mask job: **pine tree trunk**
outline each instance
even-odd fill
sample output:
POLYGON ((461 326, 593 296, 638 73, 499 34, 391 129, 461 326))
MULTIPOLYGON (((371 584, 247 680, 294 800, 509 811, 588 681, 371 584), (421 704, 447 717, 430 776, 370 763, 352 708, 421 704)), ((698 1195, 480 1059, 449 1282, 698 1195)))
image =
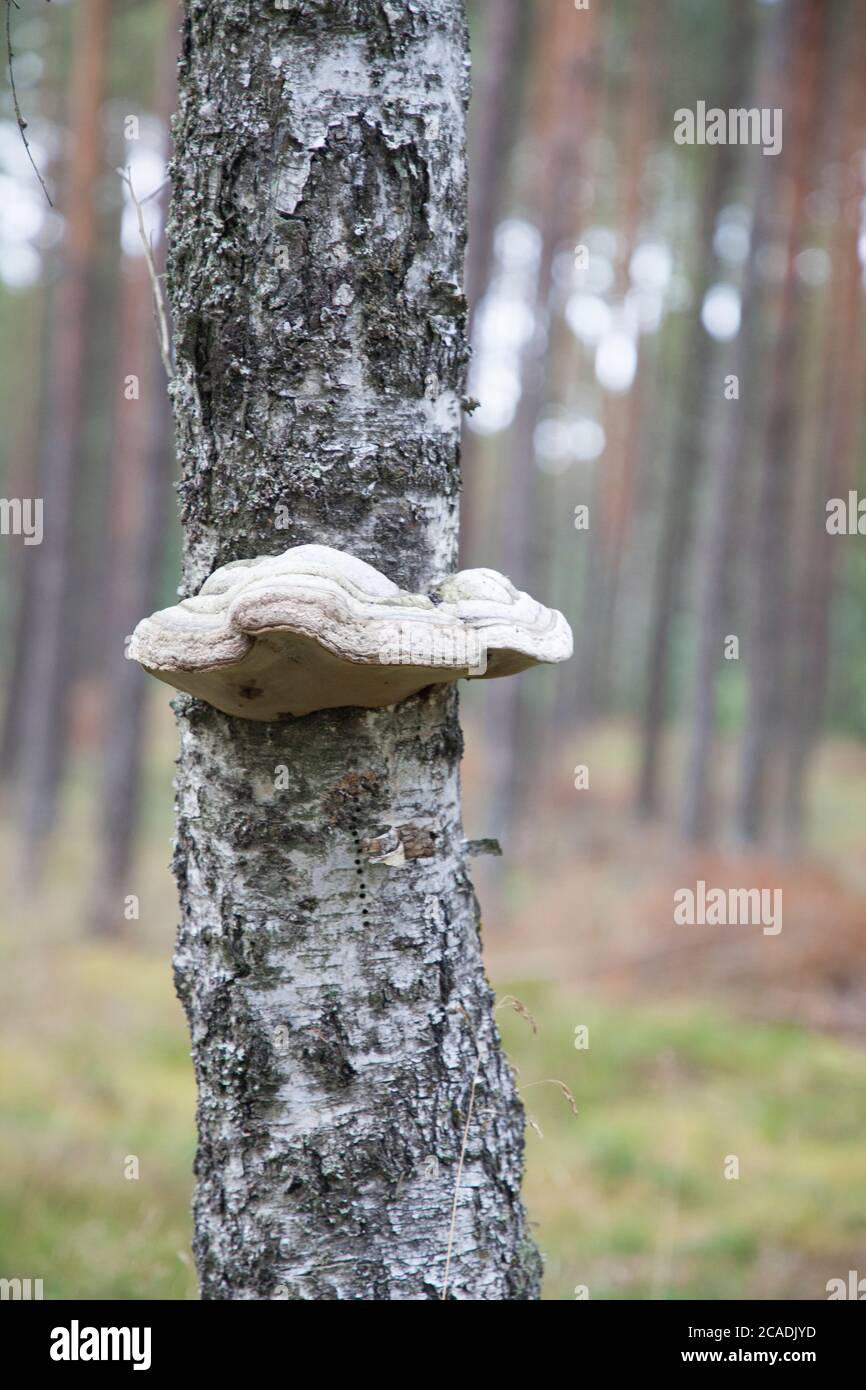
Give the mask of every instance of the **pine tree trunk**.
POLYGON ((472 314, 484 293, 489 276, 493 245, 516 112, 515 90, 518 80, 517 65, 522 34, 521 0, 488 0, 484 7, 484 65, 480 82, 476 79, 473 103, 474 132, 470 153, 471 185, 469 203, 469 227, 465 273, 466 296, 472 314))
POLYGON ((711 828, 710 783, 716 721, 716 687, 731 606, 731 577, 737 556, 742 506, 742 485, 749 441, 757 410, 752 395, 759 352, 758 318, 761 293, 758 260, 767 233, 772 176, 768 161, 758 149, 752 158, 751 200, 754 211, 748 254, 741 284, 742 323, 733 348, 730 374, 736 377, 742 394, 726 404, 724 431, 712 461, 709 495, 708 518, 700 544, 702 558, 697 609, 697 629, 680 832, 685 841, 700 842, 706 838, 711 828))
MULTIPOLYGON (((737 159, 737 146, 729 145, 711 150, 698 223, 697 255, 693 284, 693 305, 685 336, 677 436, 667 477, 661 529, 655 561, 642 730, 641 763, 637 797, 638 811, 644 818, 657 814, 660 808, 661 747, 667 708, 672 638, 687 561, 692 549, 693 517, 712 389, 718 379, 716 346, 701 322, 702 304, 716 272, 712 241, 719 211, 732 185, 737 159)), ((752 25, 746 0, 734 0, 729 11, 724 91, 726 105, 736 109, 745 104, 746 55, 750 52, 752 25)))
POLYGON ((838 159, 836 201, 833 217, 834 233, 831 248, 832 276, 827 308, 820 398, 817 405, 821 426, 812 475, 809 479, 809 521, 793 610, 796 647, 793 664, 792 697, 789 703, 785 805, 786 834, 791 848, 796 848, 802 836, 806 817, 805 803, 809 766, 820 733, 828 680, 832 603, 838 580, 839 540, 826 532, 826 502, 833 497, 844 497, 851 484, 852 455, 863 413, 862 397, 864 350, 861 282, 862 270, 858 248, 864 183, 862 159, 858 157, 866 130, 866 99, 862 76, 866 53, 866 12, 855 7, 846 14, 837 42, 836 71, 844 74, 839 112, 830 129, 838 159))
POLYGON ((785 671, 790 638, 789 567, 787 552, 789 543, 791 457, 795 438, 797 385, 799 380, 799 296, 795 260, 802 245, 806 203, 816 148, 821 70, 826 46, 828 12, 820 0, 800 0, 792 9, 794 27, 791 40, 794 68, 786 73, 793 97, 787 104, 793 115, 786 151, 792 185, 786 243, 786 262, 768 390, 768 415, 753 541, 753 617, 749 639, 749 694, 741 757, 741 776, 736 815, 737 836, 746 844, 758 842, 765 832, 769 805, 770 776, 785 712, 785 671))
MULTIPOLYGON (((154 323, 153 293, 146 260, 139 248, 136 255, 121 258, 118 300, 118 359, 116 377, 108 561, 102 605, 107 642, 103 657, 107 690, 103 750, 98 869, 90 908, 90 927, 96 934, 117 935, 122 928, 124 899, 133 889, 129 878, 140 797, 142 756, 145 736, 147 690, 134 663, 125 660, 124 639, 141 615, 156 606, 172 464, 171 422, 164 370, 154 323), (129 374, 139 379, 139 397, 127 401, 123 387, 129 374)), ((177 0, 163 0, 165 35, 158 47, 154 110, 167 127, 176 105, 176 66, 180 12, 177 0)), ((164 254, 164 236, 153 248, 156 265, 161 265, 164 254)), ((167 188, 160 200, 163 217, 168 203, 167 188)), ((151 190, 138 188, 136 194, 145 198, 151 190)))
POLYGON ((61 275, 52 304, 45 432, 40 463, 40 494, 44 501, 44 538, 33 566, 33 624, 25 657, 24 680, 28 695, 22 719, 22 828, 25 847, 25 877, 35 877, 42 863, 40 848, 54 821, 65 751, 67 692, 71 663, 70 620, 75 601, 72 577, 86 386, 87 350, 97 238, 96 186, 102 171, 102 113, 109 17, 108 0, 91 0, 78 11, 72 65, 67 158, 62 177, 63 191, 60 210, 67 219, 61 255, 61 275))
MULTIPOLYGON (((535 464, 534 434, 545 404, 552 328, 553 269, 556 252, 562 249, 573 226, 574 188, 578 178, 576 151, 580 147, 586 118, 586 77, 595 29, 595 16, 588 12, 578 14, 552 0, 538 6, 537 22, 541 27, 535 74, 534 108, 532 118, 535 158, 530 186, 530 203, 541 240, 533 303, 534 331, 525 342, 520 361, 521 393, 508 441, 508 468, 503 509, 503 567, 517 585, 532 592, 538 588, 543 550, 539 501, 539 474, 535 464)), ((537 754, 525 707, 525 687, 519 682, 499 681, 490 689, 488 701, 490 740, 495 756, 492 798, 495 834, 506 842, 527 810, 529 776, 537 754)))
MULTIPOLYGON (((335 710, 272 725, 233 719, 182 695, 176 866, 182 902, 175 980, 190 1023, 199 1093, 195 1250, 204 1298, 529 1300, 538 1294, 539 1264, 520 1201, 524 1117, 497 1035, 462 838, 458 775, 461 741, 455 692, 440 685, 386 711, 335 710), (397 869, 369 862, 364 843, 386 824, 426 826, 428 852, 397 869)), ((300 0, 283 10, 228 0, 219 6, 186 0, 169 269, 178 369, 174 392, 182 473, 186 593, 227 560, 307 542, 333 544, 375 565, 400 584, 420 590, 452 567, 456 551, 459 411, 466 355, 462 265, 465 231, 464 138, 468 50, 462 0, 430 0, 422 7, 337 0, 327 8, 300 0)))
MULTIPOLYGON (((759 257, 770 237, 776 177, 775 162, 756 147, 750 151, 746 184, 746 201, 753 210, 749 244, 740 287, 742 321, 729 358, 720 372, 720 379, 733 374, 738 384, 738 395, 725 403, 723 428, 710 465, 707 517, 699 543, 701 557, 694 666, 685 765, 680 833, 684 840, 696 843, 705 839, 711 830, 711 770, 716 723, 716 692, 725 636, 732 618, 732 576, 736 574, 745 524, 744 482, 752 438, 759 428, 762 390, 759 371, 761 352, 759 326, 764 306, 759 257)), ((752 97, 753 104, 772 107, 781 77, 777 70, 784 56, 782 40, 789 17, 782 5, 765 28, 758 47, 752 97)))
MULTIPOLYGON (((595 468, 582 599, 578 642, 578 706, 581 719, 591 719, 600 708, 610 708, 613 694, 615 631, 620 605, 621 571, 634 510, 641 435, 645 354, 638 340, 638 362, 634 380, 625 398, 605 396, 603 418, 606 440, 603 458, 595 468)), ((619 243, 612 300, 620 306, 631 285, 629 265, 640 236, 642 208, 641 178, 659 114, 659 94, 665 86, 660 77, 666 57, 661 34, 667 19, 667 4, 638 7, 635 14, 636 36, 634 61, 623 95, 613 99, 621 111, 617 140, 621 153, 617 194, 619 243)))
MULTIPOLYGON (((496 225, 502 199, 518 104, 515 95, 519 49, 526 36, 520 0, 488 0, 484 10, 483 47, 485 57, 481 80, 475 79, 471 112, 469 221, 465 271, 465 289, 471 325, 491 275, 496 225)), ((482 455, 480 441, 467 424, 468 416, 463 423, 461 446, 463 469, 459 554, 460 568, 473 566, 482 480, 478 476, 482 455)))
MULTIPOLYGON (((40 286, 30 296, 28 313, 23 315, 16 341, 16 354, 20 370, 21 392, 16 397, 21 412, 17 423, 10 431, 10 456, 7 486, 9 495, 22 498, 39 496, 37 459, 39 454, 40 423, 45 394, 41 365, 45 358, 47 343, 47 292, 40 286)), ((15 548, 7 561, 4 578, 8 594, 14 597, 14 634, 6 656, 6 672, 2 729, 0 736, 0 777, 14 777, 20 764, 27 695, 25 664, 33 621, 34 571, 38 563, 39 547, 24 544, 23 538, 15 538, 15 548)))

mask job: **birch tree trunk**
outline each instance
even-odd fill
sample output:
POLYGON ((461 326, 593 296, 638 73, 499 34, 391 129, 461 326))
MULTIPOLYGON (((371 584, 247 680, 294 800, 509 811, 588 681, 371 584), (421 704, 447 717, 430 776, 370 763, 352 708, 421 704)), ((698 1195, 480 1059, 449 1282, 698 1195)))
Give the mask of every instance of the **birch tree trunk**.
MULTIPOLYGON (((528 1234, 520 1196, 524 1117, 499 1041, 481 958, 477 907, 466 867, 459 804, 461 738, 454 689, 439 685, 389 710, 337 709, 271 725, 235 719, 181 695, 175 866, 182 900, 175 980, 190 1023, 199 1093, 195 1251, 204 1298, 520 1300, 537 1297, 540 1261, 528 1234), (388 824, 417 827, 403 868, 369 863, 365 843, 388 824)), ((283 8, 240 0, 185 0, 169 267, 178 373, 174 388, 186 543, 184 592, 193 593, 216 565, 313 541, 349 551, 419 591, 452 568, 456 550, 460 408, 466 352, 461 274, 465 231, 464 134, 468 60, 463 1, 292 0, 283 8)))

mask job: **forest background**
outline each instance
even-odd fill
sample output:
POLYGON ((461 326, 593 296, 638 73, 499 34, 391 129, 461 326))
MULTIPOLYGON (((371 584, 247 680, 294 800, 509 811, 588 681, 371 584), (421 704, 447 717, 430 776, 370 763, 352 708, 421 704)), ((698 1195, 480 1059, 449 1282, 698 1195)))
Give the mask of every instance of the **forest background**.
MULTIPOLYGON (((862 535, 827 533, 827 502, 864 488, 863 436, 866 125, 866 6, 856 0, 591 0, 469 0, 475 90, 470 110, 470 235, 465 276, 473 347, 465 428, 462 565, 490 565, 565 612, 576 634, 575 660, 526 680, 470 684, 464 694, 466 833, 502 840, 504 858, 476 860, 485 949, 505 1040, 529 1114, 527 1201, 547 1263, 545 1297, 642 1298, 825 1298, 827 1281, 862 1267, 866 1211, 866 562, 862 535), (781 889, 784 930, 674 924, 673 893, 701 880, 715 887, 781 889), (781 108, 783 148, 676 143, 677 111, 781 108)), ((173 601, 180 560, 170 416, 134 190, 160 272, 179 6, 172 0, 22 0, 10 15, 14 81, 33 169, 7 81, 0 110, 0 488, 4 499, 38 498, 62 524, 34 546, 5 518, 0 536, 2 728, 0 1275, 44 1277, 46 1297, 195 1297, 189 1247, 194 1095, 186 1032, 169 969, 177 903, 169 871, 174 730, 168 692, 123 660, 123 638, 142 614, 173 601)))

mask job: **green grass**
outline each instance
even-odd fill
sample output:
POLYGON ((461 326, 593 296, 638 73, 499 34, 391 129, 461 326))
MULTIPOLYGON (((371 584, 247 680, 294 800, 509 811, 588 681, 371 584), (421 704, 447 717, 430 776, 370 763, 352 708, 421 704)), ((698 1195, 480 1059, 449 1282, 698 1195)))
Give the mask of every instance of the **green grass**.
MULTIPOLYGON (((536 1238, 546 1257, 545 1297, 572 1300, 576 1284, 587 1284, 593 1299, 673 1298, 824 1298, 827 1280, 863 1267, 866 1242, 866 1056, 862 1050, 800 1028, 743 1021, 728 1006, 692 999, 628 998, 512 979, 523 968, 510 938, 485 928, 498 996, 514 993, 538 1020, 538 1034, 510 1008, 497 1016, 532 1122, 527 1131, 527 1200, 536 1238), (574 1049, 577 1024, 589 1026, 589 1050, 574 1049), (739 1180, 722 1175, 728 1154, 739 1157, 739 1180), (571 1088, 578 1110, 576 1118, 558 1084, 571 1088), (503 944, 515 965, 496 965, 503 944)), ((29 906, 6 900, 0 925, 0 1277, 43 1278, 46 1298, 194 1298, 197 1291, 189 1253, 195 1097, 185 1024, 173 991, 170 961, 177 900, 168 868, 171 810, 169 787, 175 734, 162 704, 154 721, 156 754, 149 765, 139 857, 128 888, 142 899, 135 947, 88 943, 81 928, 93 878, 94 822, 89 781, 79 765, 73 773, 66 812, 40 899, 29 906), (126 1156, 139 1158, 140 1179, 124 1177, 126 1156)), ((862 750, 828 747, 817 769, 815 806, 820 838, 856 884, 865 812, 862 750)), ((603 763, 617 787, 629 784, 628 766, 614 730, 603 763)), ((610 862, 607 934, 628 888, 618 862, 610 862)), ((579 980, 584 938, 577 928, 567 944, 579 980)), ((532 943, 550 937, 550 921, 536 912, 532 943)), ((14 870, 15 843, 10 833, 2 847, 14 870)), ((528 894, 541 885, 523 866, 528 894)))
POLYGON ((587 1000, 545 988, 514 989, 539 1022, 537 1037, 515 1014, 498 1014, 509 1054, 517 1064, 526 1107, 545 1137, 527 1130, 527 1199, 547 1265, 546 1298, 571 1299, 578 1284, 588 1284, 591 1298, 823 1298, 827 1280, 861 1262, 866 1220, 866 1138, 862 1102, 866 1078, 866 1055, 794 1027, 754 1025, 699 1005, 631 1005, 587 1000), (541 1078, 557 1078, 571 1088, 578 1110, 576 1119, 557 1086, 530 1084, 541 1078), (574 1050, 574 1028, 579 1023, 589 1026, 589 1049, 574 1050), (739 1179, 723 1176, 729 1154, 739 1160, 739 1179))
POLYGON ((182 1016, 172 998, 169 962, 116 948, 57 945, 6 959, 9 998, 4 998, 0 1106, 4 1119, 0 1143, 0 1268, 5 1275, 44 1279, 45 1298, 179 1299, 197 1296, 190 1258, 190 1175, 193 1152, 194 1091, 182 1016), (130 1155, 138 1159, 139 1179, 124 1176, 130 1155), (27 1007, 37 996, 41 1002, 38 1015, 27 1007))
MULTIPOLYGON (((527 1132, 527 1201, 547 1266, 545 1297, 569 1300, 577 1284, 588 1284, 591 1298, 823 1297, 826 1280, 857 1266, 866 1230, 866 1138, 862 1121, 866 1058, 860 1052, 793 1027, 756 1026, 699 1006, 643 1006, 588 1000, 546 987, 513 988, 538 1021, 538 1033, 508 1008, 497 1014, 532 1122, 527 1132), (574 1028, 579 1022, 589 1027, 589 1050, 574 1049, 574 1028), (722 1167, 730 1153, 739 1158, 741 1178, 725 1180, 722 1167), (561 1080, 574 1093, 577 1117, 557 1084, 561 1080)), ((168 959, 111 946, 22 944, 12 951, 7 941, 0 1104, 4 1117, 0 1155, 0 1272, 44 1279, 46 1298, 188 1298, 196 1295, 189 1255, 194 1093, 183 1018, 173 996, 168 959), (139 1158, 140 1179, 123 1176, 128 1154, 139 1158)))

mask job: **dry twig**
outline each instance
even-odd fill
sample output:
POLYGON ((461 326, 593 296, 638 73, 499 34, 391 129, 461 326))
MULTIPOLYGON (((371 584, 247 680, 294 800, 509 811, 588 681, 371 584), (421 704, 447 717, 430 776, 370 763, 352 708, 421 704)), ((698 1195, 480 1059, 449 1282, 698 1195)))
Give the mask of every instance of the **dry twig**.
POLYGON ((6 0, 6 21, 5 25, 7 53, 7 66, 15 116, 26 152, 31 165, 43 190, 49 206, 54 206, 41 173, 34 159, 30 145, 25 134, 27 123, 23 118, 19 103, 13 72, 13 53, 11 39, 11 9, 13 5, 18 9, 17 0, 6 0))
POLYGON ((160 354, 167 376, 170 381, 174 378, 175 373, 167 309, 153 254, 153 249, 145 227, 142 209, 143 203, 160 190, 155 190, 143 200, 138 199, 134 190, 130 169, 117 169, 118 173, 125 184, 136 212, 139 234, 152 287, 155 320, 157 326, 160 354))

